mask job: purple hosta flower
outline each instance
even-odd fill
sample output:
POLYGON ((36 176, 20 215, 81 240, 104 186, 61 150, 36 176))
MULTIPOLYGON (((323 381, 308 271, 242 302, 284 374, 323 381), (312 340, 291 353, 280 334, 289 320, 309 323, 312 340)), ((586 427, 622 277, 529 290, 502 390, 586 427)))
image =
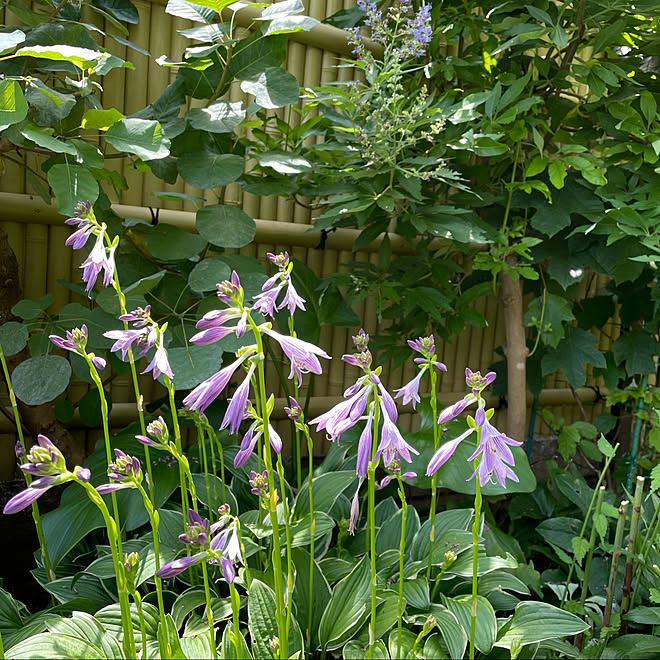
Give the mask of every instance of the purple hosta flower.
POLYGON ((364 330, 365 329, 360 329, 357 335, 352 337, 355 346, 358 351, 363 351, 368 348, 369 336, 364 330))
POLYGON ((395 398, 402 397, 402 403, 405 405, 412 401, 413 408, 416 408, 416 403, 421 400, 418 393, 421 380, 426 371, 434 367, 439 370, 446 371, 447 367, 436 359, 434 339, 431 335, 427 337, 421 337, 416 340, 409 340, 408 345, 414 350, 424 356, 414 358, 414 361, 420 366, 420 370, 415 378, 403 387, 399 389, 395 390, 395 398))
POLYGON ((352 386, 345 391, 344 396, 349 398, 341 402, 325 413, 310 421, 310 424, 317 424, 317 431, 325 430, 331 441, 339 441, 341 434, 356 424, 366 408, 372 386, 364 383, 369 376, 363 376, 352 386))
POLYGON ((241 286, 238 274, 234 271, 232 271, 231 280, 226 280, 216 285, 217 295, 220 300, 226 304, 243 309, 244 292, 241 286))
POLYGON ((191 566, 204 561, 211 563, 220 563, 225 578, 229 583, 234 580, 236 573, 234 566, 236 559, 244 564, 240 546, 235 519, 229 515, 229 507, 224 505, 219 509, 220 519, 212 525, 192 509, 188 511, 188 521, 186 525, 186 532, 178 537, 182 542, 190 546, 197 553, 172 561, 165 565, 156 573, 157 577, 164 578, 174 577, 191 566))
POLYGON ((515 465, 514 458, 509 446, 519 446, 523 443, 511 439, 491 425, 484 410, 480 407, 475 416, 475 425, 481 427, 481 436, 480 443, 477 449, 468 460, 473 462, 478 456, 482 456, 478 466, 470 479, 478 473, 481 487, 489 482, 494 475, 496 481, 506 488, 506 477, 518 482, 518 478, 510 467, 515 465))
MULTIPOLYGON (((257 442, 263 434, 263 421, 257 418, 251 425, 242 440, 239 450, 235 456, 234 463, 234 467, 240 467, 246 463, 249 457, 253 452, 257 442)), ((276 453, 281 453, 282 447, 282 442, 281 437, 269 423, 268 427, 269 435, 269 441, 271 446, 276 453)))
POLYGON ((391 459, 390 463, 385 465, 385 469, 390 473, 382 479, 381 483, 376 485, 377 489, 382 489, 391 483, 392 479, 398 478, 402 480, 406 480, 414 478, 417 476, 415 472, 409 471, 402 474, 401 473, 400 461, 396 456, 391 459))
POLYGON ((223 310, 213 310, 207 313, 196 323, 196 327, 203 331, 196 334, 190 339, 190 343, 201 344, 209 344, 219 340, 232 333, 237 332, 238 337, 237 327, 228 327, 224 325, 229 321, 238 318, 243 325, 243 313, 238 307, 231 307, 223 310))
POLYGON ((140 435, 135 436, 138 441, 145 445, 160 449, 166 449, 169 439, 169 433, 167 425, 162 416, 159 416, 157 420, 152 421, 146 428, 146 431, 151 437, 140 435))
POLYGON ((466 385, 471 388, 472 392, 475 396, 479 395, 482 391, 496 379, 496 372, 489 372, 483 376, 481 375, 480 371, 473 372, 467 367, 465 371, 466 377, 466 385))
POLYGON ((285 406, 284 410, 286 414, 293 422, 297 422, 303 420, 303 412, 301 407, 297 400, 293 397, 289 395, 289 407, 285 406))
POLYGON ((305 300, 297 293, 291 279, 291 272, 294 264, 290 261, 287 251, 279 254, 267 253, 268 258, 278 267, 278 272, 267 280, 262 287, 262 293, 255 297, 254 307, 263 314, 273 316, 275 310, 280 310, 284 307, 289 308, 289 312, 292 316, 297 308, 305 311, 305 300), (282 290, 286 292, 280 305, 276 304, 277 297, 282 290))
POLYGON ((445 424, 456 417, 463 412, 466 408, 477 400, 476 396, 470 394, 457 402, 446 408, 439 414, 437 422, 440 425, 445 424))
POLYGON ((118 237, 115 237, 110 247, 106 249, 104 232, 106 227, 103 223, 97 235, 96 242, 85 261, 80 266, 83 270, 82 280, 87 283, 86 290, 89 291, 93 288, 100 273, 103 271, 103 286, 106 287, 112 282, 115 270, 115 252, 118 245, 118 237))
POLYGON ((190 392, 183 400, 184 407, 189 410, 195 410, 202 412, 215 400, 226 387, 234 373, 244 361, 256 353, 256 347, 252 346, 240 350, 238 359, 228 366, 217 372, 190 392))
POLYGON ((318 356, 328 359, 331 359, 327 353, 315 345, 297 338, 280 334, 266 325, 261 327, 262 332, 276 340, 291 363, 290 379, 296 375, 299 387, 302 383, 302 374, 310 372, 317 374, 322 374, 322 368, 318 356))
POLYGON ((140 373, 144 374, 152 371, 153 378, 157 379, 161 374, 165 374, 170 380, 173 380, 174 376, 168 361, 167 352, 163 342, 162 331, 160 334, 160 340, 158 344, 152 360, 143 372, 140 373))
POLYGON ((85 358, 89 358, 97 369, 104 369, 106 365, 105 359, 97 356, 93 353, 87 353, 85 349, 88 338, 88 331, 87 326, 83 324, 81 328, 74 328, 70 331, 66 331, 66 339, 56 335, 49 335, 50 341, 59 348, 73 352, 85 358))
POLYGON ((122 359, 125 360, 129 349, 133 343, 137 344, 140 348, 140 353, 143 354, 156 344, 158 337, 157 327, 154 325, 149 327, 120 330, 114 330, 103 333, 105 337, 115 340, 115 342, 111 348, 111 352, 122 351, 122 359))
POLYGON ((120 449, 116 448, 114 450, 116 458, 115 462, 108 465, 108 475, 110 483, 100 485, 95 489, 101 494, 106 494, 118 490, 128 488, 135 488, 142 482, 143 476, 139 459, 128 455, 120 449))
POLYGON ((236 433, 245 417, 251 381, 252 376, 257 366, 255 362, 251 361, 246 375, 243 381, 236 390, 233 397, 230 400, 222 422, 220 426, 220 430, 228 428, 231 433, 236 433))
POLYGON ((23 471, 39 478, 32 481, 29 487, 9 500, 6 504, 3 511, 6 515, 16 513, 31 505, 35 501, 51 487, 74 480, 88 482, 91 475, 89 469, 76 466, 73 471, 67 470, 64 457, 58 448, 44 435, 38 435, 37 444, 32 447, 26 456, 27 462, 20 466, 23 471))
POLYGON ((251 492, 256 495, 260 496, 266 496, 268 491, 268 474, 265 470, 260 474, 252 469, 251 476, 249 482, 251 486, 251 492))
POLYGON ((350 514, 348 530, 351 535, 354 535, 357 524, 359 520, 360 511, 359 504, 359 492, 362 481, 361 479, 358 487, 351 502, 351 510, 350 514))
POLYGON ((122 315, 120 315, 119 320, 127 322, 132 322, 134 327, 141 327, 153 323, 150 316, 150 305, 148 305, 144 308, 139 307, 132 311, 122 315))
POLYGON ((65 224, 77 226, 78 228, 73 234, 66 239, 65 245, 70 246, 74 249, 81 249, 87 242, 88 238, 98 230, 98 225, 93 214, 91 202, 78 202, 74 211, 74 216, 65 220, 65 224))
POLYGON ((25 456, 25 447, 21 441, 17 440, 14 447, 15 454, 16 458, 20 460, 21 459, 25 456))
POLYGON ((419 455, 418 451, 404 440, 400 432, 394 423, 385 412, 383 406, 383 425, 381 431, 381 440, 375 456, 376 459, 382 454, 385 466, 392 464, 393 459, 399 456, 408 462, 411 462, 410 452, 419 455))

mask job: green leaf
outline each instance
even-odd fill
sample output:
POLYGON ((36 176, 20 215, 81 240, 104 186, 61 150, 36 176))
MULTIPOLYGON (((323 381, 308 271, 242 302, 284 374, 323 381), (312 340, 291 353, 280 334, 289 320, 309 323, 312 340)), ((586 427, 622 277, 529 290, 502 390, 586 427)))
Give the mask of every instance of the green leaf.
POLYGON ((640 98, 640 108, 646 120, 649 127, 655 120, 657 112, 657 103, 653 94, 647 90, 642 90, 640 98))
POLYGON ((174 225, 159 223, 156 227, 149 227, 146 240, 147 248, 156 259, 167 262, 188 259, 196 256, 206 247, 207 241, 197 234, 188 232, 174 225))
POLYGON ((138 11, 137 10, 130 0, 94 0, 94 4, 105 9, 115 16, 118 20, 133 24, 137 24, 139 19, 138 11))
POLYGON ((562 338, 566 335, 564 322, 576 319, 571 310, 571 304, 567 299, 547 292, 544 297, 534 299, 530 305, 524 319, 525 325, 529 327, 539 323, 541 327, 541 339, 543 343, 555 349, 562 338))
POLYGON ((566 337, 559 342, 556 349, 545 354, 542 359, 542 369, 543 375, 553 373, 559 369, 563 370, 568 382, 576 388, 582 387, 586 381, 586 375, 583 365, 588 363, 598 367, 606 367, 606 362, 602 353, 594 347, 598 340, 593 334, 579 328, 568 327, 566 337))
MULTIPOLYGON (((357 640, 351 640, 346 644, 342 650, 342 657, 346 660, 366 660, 370 657, 368 643, 365 647, 365 643, 357 640)), ((390 657, 383 641, 378 639, 373 646, 372 655, 373 660, 388 660, 390 657)), ((402 657, 406 657, 403 649, 410 649, 414 641, 414 634, 413 639, 407 647, 402 644, 402 657)), ((394 657, 395 650, 391 657, 394 657)), ((395 630, 392 634, 396 634, 395 630)), ((404 632, 407 632, 404 628, 404 632)))
POLYGON ((241 88, 243 92, 253 95, 257 104, 264 108, 274 109, 297 103, 300 95, 300 87, 294 75, 280 67, 267 67, 257 76, 241 83, 241 88))
POLYGON ((107 656, 96 646, 81 638, 57 633, 40 633, 6 650, 8 657, 19 659, 38 658, 69 658, 73 660, 80 660, 93 659, 105 660, 107 656))
POLYGON ((10 321, 0 326, 0 347, 5 357, 11 356, 17 354, 27 345, 27 341, 29 334, 29 329, 24 325, 15 321, 10 321))
POLYGON ((192 389, 218 371, 222 365, 222 347, 217 343, 206 345, 193 345, 168 349, 168 359, 174 375, 174 382, 175 390, 183 390, 192 389))
MULTIPOLYGON (((268 658, 272 656, 269 643, 273 636, 277 636, 278 629, 275 614, 276 605, 273 591, 261 581, 254 579, 251 583, 248 601, 248 624, 252 641, 252 653, 257 658, 268 658)), ((296 620, 292 618, 292 623, 289 633, 288 648, 289 656, 302 652, 303 644, 302 636, 296 620)))
POLYGON ((254 239, 256 232, 256 224, 250 216, 237 207, 222 205, 208 205, 197 211, 196 218, 197 229, 202 237, 214 245, 227 248, 240 248, 248 244, 254 239))
MULTIPOLYGON (((354 471, 340 471, 336 472, 325 473, 314 477, 312 481, 314 502, 314 511, 329 513, 335 502, 342 492, 356 480, 356 476, 354 471)), ((294 518, 300 518, 309 513, 309 484, 305 481, 296 498, 293 510, 293 514, 294 518)))
POLYGON ((11 32, 0 33, 0 55, 13 51, 17 45, 24 42, 26 37, 25 33, 18 29, 11 32))
POLYGON ((123 119, 125 119, 125 115, 113 108, 108 110, 98 109, 89 109, 83 116, 81 124, 82 128, 107 131, 111 127, 123 119))
POLYGON ((510 649, 513 641, 523 646, 549 640, 575 635, 587 629, 590 626, 575 615, 548 604, 534 601, 522 601, 517 605, 513 615, 510 620, 501 630, 499 638, 495 643, 496 647, 510 649))
POLYGON ((48 182, 52 189, 58 204, 59 214, 71 216, 79 201, 89 201, 94 205, 99 195, 99 188, 98 183, 90 172, 84 167, 76 165, 62 164, 56 164, 49 169, 47 175, 48 182))
POLYGON ((126 296, 139 296, 149 292, 156 286, 158 285, 165 275, 167 271, 161 271, 139 279, 128 286, 124 287, 123 291, 126 296))
POLYGON ((576 562, 580 565, 589 550, 590 546, 589 542, 587 539, 577 536, 572 539, 572 547, 576 562))
POLYGON ((71 112, 76 104, 76 97, 72 94, 63 94, 51 88, 36 78, 32 78, 29 82, 26 82, 25 97, 30 104, 33 117, 36 123, 42 126, 50 126, 56 122, 66 118, 71 112))
MULTIPOLYGON (((194 473, 193 476, 198 498, 204 505, 208 507, 212 506, 214 510, 217 510, 218 506, 223 503, 222 498, 222 480, 216 475, 209 474, 209 488, 211 496, 211 502, 209 502, 208 493, 206 489, 206 483, 205 474, 199 473, 194 473), (217 504, 216 501, 216 491, 217 493, 217 504)), ((226 503, 230 505, 232 515, 238 515, 239 511, 239 506, 235 496, 229 487, 225 487, 226 503)))
POLYGON ((651 488, 654 490, 660 490, 660 463, 651 470, 651 488))
POLYGON ((86 48, 65 45, 37 45, 19 49, 14 55, 14 57, 29 56, 56 61, 68 62, 80 69, 85 71, 96 67, 100 62, 109 58, 111 54, 86 48))
POLYGON ((643 330, 631 330, 622 334, 612 345, 617 366, 625 361, 626 372, 629 376, 644 375, 655 372, 655 356, 659 354, 660 344, 651 333, 643 330))
POLYGON ((213 133, 230 133, 242 122, 246 115, 246 111, 242 102, 232 102, 220 100, 212 103, 207 108, 194 108, 188 111, 186 115, 192 127, 196 129, 207 131, 213 133))
POLYGON ((188 283, 191 289, 196 292, 203 293, 209 291, 215 291, 217 284, 229 279, 231 275, 231 268, 220 258, 216 257, 204 259, 197 264, 190 273, 188 277, 188 283))
POLYGON ((12 307, 11 310, 12 314, 20 317, 25 320, 31 320, 35 319, 53 303, 53 298, 52 294, 43 295, 38 302, 26 299, 21 300, 12 307))
POLYGON ((225 186, 237 180, 243 174, 244 162, 243 157, 232 154, 220 154, 209 151, 190 151, 181 155, 177 162, 177 170, 186 183, 196 187, 205 189, 225 186))
POLYGON ((71 374, 71 366, 65 358, 53 355, 42 355, 35 357, 29 358, 18 365, 14 370, 11 376, 12 384, 16 397, 28 405, 39 405, 51 401, 65 390, 68 386, 71 374))
POLYGON ((318 645, 318 635, 319 625, 324 612, 327 607, 331 597, 331 590, 323 573, 315 560, 313 566, 313 586, 311 607, 312 613, 312 625, 311 632, 307 630, 310 606, 309 599, 310 554, 306 549, 299 547, 292 550, 292 558, 296 571, 296 577, 293 594, 293 600, 296 604, 296 611, 297 619, 305 633, 305 637, 311 637, 311 647, 315 649, 318 645))
POLYGON ((463 658, 468 639, 465 631, 456 616, 443 605, 433 604, 431 608, 437 626, 440 631, 443 640, 452 658, 463 658))
POLYGON ((323 614, 319 627, 319 638, 322 648, 329 650, 333 650, 345 644, 355 630, 360 625, 362 617, 367 612, 367 602, 370 596, 370 575, 369 560, 366 555, 346 577, 335 586, 329 603, 323 614))
POLYGON ((282 1, 266 7, 265 6, 257 20, 262 21, 284 18, 298 14, 305 10, 302 0, 284 0, 282 1))
POLYGON ((604 456, 608 457, 608 458, 613 456, 615 452, 614 448, 607 440, 602 433, 599 438, 597 444, 598 448, 604 456))
POLYGON ((606 48, 616 45, 619 43, 626 43, 622 40, 622 36, 626 29, 626 20, 618 20, 612 23, 606 24, 598 30, 593 46, 593 54, 594 56, 606 48))
POLYGON ((573 537, 578 536, 582 525, 580 520, 575 518, 561 517, 546 519, 536 527, 536 531, 547 541, 568 552, 572 552, 573 548, 573 537))
POLYGON ((559 189, 563 188, 565 179, 567 174, 567 169, 563 162, 555 160, 550 163, 548 169, 548 173, 550 181, 555 188, 559 189))
POLYGON ((320 23, 317 19, 307 16, 286 16, 284 17, 277 17, 271 20, 264 32, 264 36, 279 34, 285 34, 303 31, 309 31, 320 23))
POLYGON ((312 170, 312 166, 310 162, 304 158, 287 152, 273 150, 256 155, 257 162, 263 167, 269 167, 281 174, 298 174, 308 172, 312 170))
POLYGON ((204 6, 183 0, 169 0, 165 10, 168 14, 196 22, 207 23, 211 23, 215 15, 214 10, 204 6))
MULTIPOLYGON (((477 604, 475 638, 475 646, 483 653, 489 653, 497 637, 497 623, 493 607, 485 597, 477 595, 477 604)), ((443 601, 448 610, 453 613, 468 635, 470 630, 471 622, 472 595, 463 595, 453 598, 444 598, 443 601)))
POLYGON ((28 109, 28 105, 23 92, 19 84, 14 80, 4 78, 0 83, 0 130, 3 130, 9 126, 17 123, 21 121, 26 117, 28 109))
POLYGON ((18 129, 22 135, 33 142, 37 145, 56 153, 65 153, 76 156, 77 152, 76 148, 70 144, 59 140, 53 137, 54 129, 49 127, 42 127, 38 126, 32 122, 28 122, 18 129))
POLYGON ((145 160, 150 160, 163 158, 169 155, 170 140, 164 135, 160 123, 154 120, 130 118, 125 118, 110 127, 104 134, 106 141, 121 152, 133 153, 145 160))

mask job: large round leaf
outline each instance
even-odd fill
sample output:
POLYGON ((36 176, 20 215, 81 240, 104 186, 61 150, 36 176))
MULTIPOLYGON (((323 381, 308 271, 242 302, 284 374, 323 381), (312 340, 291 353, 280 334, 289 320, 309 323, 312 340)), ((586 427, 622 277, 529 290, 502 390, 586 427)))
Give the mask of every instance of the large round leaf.
POLYGON ((28 329, 24 324, 11 321, 0 326, 0 346, 5 356, 11 356, 21 351, 26 346, 29 333, 28 329))
POLYGON ((244 159, 238 155, 230 154, 219 154, 208 151, 193 151, 184 153, 178 160, 177 165, 180 176, 190 185, 205 189, 228 185, 239 178, 243 172, 244 159))
MULTIPOLYGON (((231 269, 225 261, 218 257, 214 258, 207 258, 198 263, 191 272, 188 278, 188 282, 190 287, 193 291, 200 292, 212 291, 216 289, 216 284, 229 279, 231 275, 231 269)), ((2 336, 0 333, 0 340, 2 336)))
POLYGON ((257 104, 264 108, 274 109, 297 103, 300 93, 300 87, 294 75, 279 67, 268 67, 257 76, 250 80, 244 80, 241 84, 242 91, 254 95, 257 104))
POLYGON ((248 244, 254 239, 256 232, 256 225, 253 219, 242 210, 232 206, 218 205, 209 205, 204 207, 197 212, 196 221, 198 231, 207 241, 217 246, 229 248, 239 248, 248 244))
POLYGON ((198 235, 187 232, 173 225, 160 224, 150 230, 146 240, 148 249, 155 258, 164 261, 176 261, 190 258, 198 254, 206 245, 206 241, 198 235))
POLYGON ((26 117, 28 109, 28 105, 20 85, 14 80, 6 78, 0 82, 0 131, 13 124, 20 122, 26 117))
POLYGON ((27 359, 16 367, 11 378, 15 394, 20 400, 29 405, 38 405, 51 401, 65 390, 69 383, 71 372, 71 366, 65 358, 53 355, 43 355, 27 359))
POLYGON ((48 171, 47 178, 57 200, 59 213, 66 215, 71 215, 79 201, 89 201, 93 204, 97 200, 99 193, 98 183, 94 177, 86 168, 77 165, 61 164, 55 164, 48 171))
POLYGON ((215 344, 171 348, 167 351, 169 363, 174 375, 174 384, 176 390, 192 389, 222 368, 222 348, 219 344, 215 344))
POLYGON ((118 151, 132 153, 145 160, 161 159, 169 155, 170 140, 164 135, 161 125, 157 121, 133 118, 127 118, 121 120, 109 128, 105 134, 106 141, 115 147, 118 151))
POLYGON ((193 108, 186 114, 192 127, 201 130, 217 133, 231 133, 236 126, 244 119, 246 112, 242 102, 232 102, 222 100, 211 103, 207 108, 193 108))

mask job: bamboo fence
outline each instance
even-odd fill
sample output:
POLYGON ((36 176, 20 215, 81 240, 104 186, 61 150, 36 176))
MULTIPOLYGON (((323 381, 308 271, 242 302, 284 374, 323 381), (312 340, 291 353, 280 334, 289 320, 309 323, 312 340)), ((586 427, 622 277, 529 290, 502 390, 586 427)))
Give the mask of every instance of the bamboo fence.
MULTIPOLYGON (((54 297, 53 312, 70 302, 85 300, 56 282, 61 278, 79 282, 79 266, 83 257, 63 245, 70 231, 54 207, 45 204, 31 187, 24 167, 8 162, 0 178, 0 225, 7 233, 20 266, 20 282, 24 297, 36 300, 49 291, 54 297)), ((324 250, 315 249, 319 235, 306 233, 314 221, 308 209, 279 196, 252 196, 235 183, 223 189, 224 202, 241 208, 257 221, 256 241, 240 250, 227 250, 264 259, 267 252, 287 251, 307 264, 319 277, 346 270, 343 264, 354 259, 378 263, 378 240, 353 254, 352 247, 358 231, 344 228, 330 234, 324 250)), ((177 58, 188 43, 177 31, 194 25, 190 22, 164 13, 165 0, 134 0, 141 19, 138 25, 130 25, 128 39, 151 53, 151 59, 107 37, 103 47, 135 64, 135 70, 115 69, 105 77, 102 98, 103 107, 114 107, 128 115, 146 106, 163 91, 177 73, 154 62, 162 54, 177 58)), ((500 305, 494 296, 473 303, 489 322, 486 327, 466 327, 465 331, 450 341, 436 343, 439 357, 449 369, 440 379, 440 399, 443 406, 465 394, 464 368, 483 369, 501 359, 494 350, 504 342, 504 328, 500 305)), ((354 70, 337 66, 341 58, 349 54, 345 31, 321 24, 308 33, 290 34, 286 66, 305 88, 353 78, 354 70)), ((116 201, 115 210, 123 217, 151 218, 149 207, 160 207, 159 222, 172 223, 190 231, 194 230, 195 206, 190 202, 160 200, 151 194, 158 191, 198 195, 202 192, 180 180, 174 185, 165 184, 151 175, 137 172, 119 158, 106 163, 124 175, 129 185, 116 201)), ((351 336, 358 330, 326 326, 321 329, 320 345, 335 357, 315 381, 310 413, 320 413, 335 403, 358 374, 338 358, 353 350, 351 336)), ((539 405, 570 422, 584 418, 561 372, 546 379, 539 405)), ((111 419, 114 428, 133 420, 132 388, 127 377, 117 377, 109 389, 114 404, 111 419)), ((604 384, 590 373, 586 387, 576 391, 590 420, 604 409, 598 394, 604 384)), ((341 9, 355 6, 355 0, 304 0, 307 14, 321 20, 341 9)), ((9 421, 0 415, 0 466, 13 465, 14 436, 9 421)), ((353 306, 367 332, 374 336, 380 330, 373 301, 365 300, 353 306)), ((399 369, 384 368, 383 379, 390 390, 400 387, 414 376, 415 369, 411 361, 399 369)), ((75 403, 88 391, 89 384, 74 376, 66 397, 75 403)), ((599 332, 600 349, 608 349, 619 332, 612 322, 599 332)), ((606 278, 598 276, 583 279, 580 294, 589 286, 593 294, 605 286, 606 278)), ((275 414, 282 415, 283 391, 272 369, 269 384, 278 397, 275 414)), ((403 431, 414 429, 417 418, 406 407, 399 418, 403 431)), ((144 376, 141 383, 146 400, 156 394, 161 386, 144 376)), ((73 419, 74 431, 90 443, 96 439, 79 420, 73 419)), ((102 23, 96 15, 84 14, 83 20, 96 24, 110 34, 116 29, 102 23)), ((505 424, 506 408, 494 399, 490 402, 498 408, 495 423, 505 424)), ((408 245, 398 237, 391 235, 393 252, 404 253, 408 245)), ((327 449, 326 439, 317 437, 314 454, 323 454, 327 449)), ((230 101, 245 99, 237 84, 229 92, 230 101)), ((33 169, 39 165, 34 154, 23 155, 25 164, 33 169)), ((549 434, 538 415, 534 432, 549 434)), ((20 22, 5 9, 4 25, 20 22)), ((4 391, 0 393, 0 403, 6 407, 9 401, 4 391)), ((238 12, 245 26, 249 23, 249 14, 238 12)), ((295 123, 295 112, 285 117, 295 123)), ((289 425, 281 424, 285 436, 289 425)))

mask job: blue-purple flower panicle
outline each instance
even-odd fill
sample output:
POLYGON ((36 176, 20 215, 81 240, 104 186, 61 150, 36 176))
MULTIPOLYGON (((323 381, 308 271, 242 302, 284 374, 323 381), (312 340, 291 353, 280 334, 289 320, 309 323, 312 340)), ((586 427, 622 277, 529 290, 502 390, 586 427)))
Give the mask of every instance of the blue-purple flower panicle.
POLYGON ((190 548, 191 553, 164 565, 156 574, 159 578, 171 578, 181 573, 191 566, 205 561, 211 564, 220 564, 225 580, 229 583, 233 582, 236 576, 236 563, 244 563, 238 531, 238 520, 230 514, 229 505, 224 504, 219 509, 219 520, 212 524, 191 508, 188 513, 185 532, 179 536, 179 540, 190 548))
POLYGON ((90 469, 77 466, 71 471, 67 469, 65 459, 60 450, 46 436, 39 434, 36 443, 25 456, 26 462, 19 467, 25 472, 35 478, 26 489, 9 500, 3 509, 3 513, 8 514, 16 513, 29 506, 48 490, 54 486, 73 481, 88 482, 91 477, 90 469))
POLYGON ((479 371, 474 372, 467 368, 466 373, 466 384, 472 391, 462 399, 441 412, 438 419, 438 424, 443 425, 460 414, 469 406, 477 402, 477 409, 474 418, 468 416, 468 429, 456 438, 444 443, 435 453, 428 464, 426 476, 431 476, 450 459, 462 441, 474 433, 479 432, 480 440, 476 450, 467 460, 478 462, 475 470, 470 479, 478 476, 481 487, 492 481, 505 487, 507 477, 515 482, 520 481, 512 468, 515 464, 511 446, 521 446, 521 442, 511 439, 496 429, 489 421, 494 413, 494 409, 486 410, 482 393, 495 379, 495 372, 490 372, 482 376, 479 371))

